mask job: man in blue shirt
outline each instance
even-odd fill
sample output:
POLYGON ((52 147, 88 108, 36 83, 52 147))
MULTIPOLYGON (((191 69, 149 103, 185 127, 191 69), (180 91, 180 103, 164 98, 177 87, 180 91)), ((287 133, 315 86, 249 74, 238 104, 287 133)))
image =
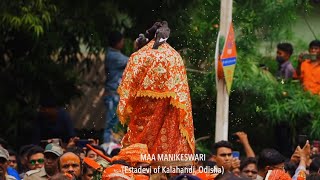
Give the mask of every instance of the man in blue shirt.
POLYGON ((124 39, 123 35, 119 32, 112 32, 109 37, 109 46, 107 50, 107 53, 105 61, 105 71, 106 75, 105 92, 104 102, 106 106, 106 124, 104 132, 104 143, 109 143, 112 139, 112 129, 116 126, 119 121, 116 113, 116 109, 118 105, 119 101, 119 96, 117 92, 117 89, 121 80, 123 72, 125 68, 129 58, 121 53, 121 50, 124 46, 124 39))
POLYGON ((293 48, 291 44, 289 43, 279 43, 277 46, 277 53, 276 60, 278 63, 278 68, 277 77, 282 80, 286 80, 294 78, 296 75, 295 69, 294 69, 292 64, 290 60, 290 58, 293 53, 293 48))

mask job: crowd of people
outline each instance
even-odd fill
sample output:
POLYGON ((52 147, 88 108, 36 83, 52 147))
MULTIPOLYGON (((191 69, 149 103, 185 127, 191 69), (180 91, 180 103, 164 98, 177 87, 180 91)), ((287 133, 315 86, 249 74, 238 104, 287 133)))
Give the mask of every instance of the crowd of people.
MULTIPOLYGON (((241 144, 245 154, 239 157, 239 149, 235 149, 232 143, 228 141, 220 141, 213 144, 210 154, 204 155, 206 160, 194 161, 192 165, 187 165, 184 167, 193 167, 192 171, 187 173, 170 171, 154 171, 159 166, 150 160, 141 158, 141 154, 149 154, 147 145, 141 144, 134 144, 120 150, 120 148, 115 148, 109 153, 98 144, 98 141, 88 141, 88 146, 82 146, 76 142, 81 140, 77 138, 71 138, 67 144, 57 139, 49 139, 46 146, 44 148, 39 145, 32 144, 21 147, 18 154, 10 149, 10 145, 2 139, 0 143, 0 180, 43 180, 41 179, 60 180, 95 180, 93 179, 114 180, 152 179, 193 180, 246 179, 252 179, 261 180, 265 179, 272 180, 287 180, 285 179, 300 180, 307 179, 313 180, 320 179, 320 156, 317 142, 310 144, 308 139, 303 147, 297 146, 294 153, 289 157, 283 156, 279 151, 269 148, 264 149, 257 155, 251 147, 248 136, 245 132, 236 132, 237 142, 241 144), (210 171, 209 168, 219 168, 224 171, 210 171), (129 168, 141 168, 146 170, 136 171, 129 168)), ((203 153, 196 149, 196 154, 203 154, 203 153)), ((168 167, 168 164, 160 168, 168 167)))
POLYGON ((294 79, 300 80, 304 90, 311 92, 312 94, 319 95, 320 93, 320 79, 318 78, 320 74, 320 40, 314 40, 309 43, 308 53, 301 53, 298 58, 298 64, 296 68, 294 68, 290 59, 293 52, 293 46, 289 43, 279 43, 277 46, 277 53, 276 60, 278 63, 278 70, 277 77, 283 81, 285 80, 294 79))

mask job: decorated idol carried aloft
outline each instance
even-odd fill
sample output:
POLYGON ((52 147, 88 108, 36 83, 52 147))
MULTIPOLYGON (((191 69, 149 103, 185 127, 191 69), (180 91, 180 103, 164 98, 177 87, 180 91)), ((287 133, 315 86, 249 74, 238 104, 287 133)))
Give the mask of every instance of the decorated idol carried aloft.
MULTIPOLYGON (((157 22, 144 34, 140 34, 136 41, 137 43, 137 51, 133 53, 130 57, 122 78, 118 91, 120 98, 117 112, 121 123, 128 125, 127 132, 122 141, 123 148, 138 143, 147 145, 149 154, 157 158, 159 154, 194 154, 195 149, 194 132, 191 104, 188 82, 184 63, 179 53, 167 43, 170 33, 170 29, 166 21, 157 22)), ((193 161, 181 161, 182 165, 191 165, 193 161)))

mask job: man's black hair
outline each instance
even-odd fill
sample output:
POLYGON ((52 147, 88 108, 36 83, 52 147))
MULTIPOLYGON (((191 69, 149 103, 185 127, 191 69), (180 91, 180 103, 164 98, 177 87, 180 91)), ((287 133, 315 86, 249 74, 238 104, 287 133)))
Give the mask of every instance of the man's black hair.
POLYGON ((123 160, 118 160, 114 161, 110 163, 111 165, 118 164, 126 166, 130 166, 130 165, 127 161, 123 160))
POLYGON ((312 159, 316 158, 320 158, 320 154, 313 154, 309 157, 312 159))
POLYGON ((8 149, 9 156, 16 156, 16 159, 17 157, 18 159, 17 154, 13 149, 8 149))
POLYGON ((257 159, 254 157, 250 157, 246 158, 242 160, 241 159, 240 167, 240 171, 244 170, 242 169, 244 168, 250 164, 254 164, 257 165, 257 159))
POLYGON ((230 142, 222 140, 222 141, 217 142, 214 144, 213 144, 211 152, 213 155, 217 155, 217 151, 218 149, 223 147, 228 148, 232 150, 233 148, 232 144, 230 142))
POLYGON ((290 161, 286 161, 284 165, 285 167, 286 172, 288 172, 289 173, 291 177, 293 177, 298 166, 297 167, 297 163, 296 165, 295 163, 290 161))
POLYGON ((91 170, 92 168, 93 172, 95 171, 92 167, 87 164, 83 162, 82 165, 83 165, 82 168, 82 175, 86 174, 90 168, 91 170))
POLYGON ((306 180, 319 180, 320 178, 320 174, 316 173, 311 173, 308 175, 307 176, 306 180))
POLYGON ((41 147, 36 145, 32 147, 27 151, 27 159, 30 160, 29 158, 33 155, 39 153, 44 153, 44 149, 41 147))
POLYGON ((320 40, 314 40, 310 42, 309 47, 309 48, 314 47, 320 47, 320 40))
POLYGON ((71 152, 77 155, 78 156, 80 156, 81 153, 84 153, 85 155, 85 151, 83 150, 84 149, 76 146, 75 147, 71 147, 67 148, 65 152, 71 152))
POLYGON ((23 156, 27 154, 27 153, 31 148, 35 146, 36 145, 30 144, 22 146, 19 150, 19 156, 23 156))
POLYGON ((196 176, 189 174, 181 174, 177 176, 173 179, 176 180, 200 180, 200 178, 196 176))
POLYGON ((118 31, 113 31, 109 34, 109 38, 108 41, 109 39, 108 43, 109 41, 109 46, 114 47, 124 38, 123 34, 118 31))
POLYGON ((206 160, 203 164, 204 168, 205 167, 209 166, 210 168, 214 168, 216 164, 217 163, 211 160, 206 160))
POLYGON ((285 158, 281 153, 274 149, 263 149, 260 153, 258 159, 258 170, 263 169, 268 166, 272 166, 280 164, 285 162, 285 158))
POLYGON ((120 148, 116 148, 112 150, 110 154, 110 157, 114 157, 114 156, 118 155, 121 149, 120 148))
POLYGON ((314 173, 312 172, 317 173, 319 171, 320 167, 320 157, 315 157, 317 158, 313 158, 309 168, 310 173, 314 173))
POLYGON ((280 43, 277 45, 277 49, 281 50, 288 53, 290 55, 294 54, 293 53, 293 46, 289 43, 280 43))

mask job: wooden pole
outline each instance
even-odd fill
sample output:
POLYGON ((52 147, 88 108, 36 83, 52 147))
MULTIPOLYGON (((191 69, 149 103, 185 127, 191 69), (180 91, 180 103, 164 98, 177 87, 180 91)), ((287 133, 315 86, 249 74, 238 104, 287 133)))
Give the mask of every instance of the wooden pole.
MULTIPOLYGON (((229 96, 227 92, 226 84, 224 79, 218 79, 217 72, 216 70, 216 82, 217 94, 216 115, 215 140, 215 142, 217 142, 223 140, 228 140, 228 127, 229 103, 229 96)), ((231 24, 232 18, 232 0, 221 0, 220 24, 220 37, 225 40, 228 33, 230 22, 231 24)), ((216 61, 218 60, 216 57, 216 61)))

